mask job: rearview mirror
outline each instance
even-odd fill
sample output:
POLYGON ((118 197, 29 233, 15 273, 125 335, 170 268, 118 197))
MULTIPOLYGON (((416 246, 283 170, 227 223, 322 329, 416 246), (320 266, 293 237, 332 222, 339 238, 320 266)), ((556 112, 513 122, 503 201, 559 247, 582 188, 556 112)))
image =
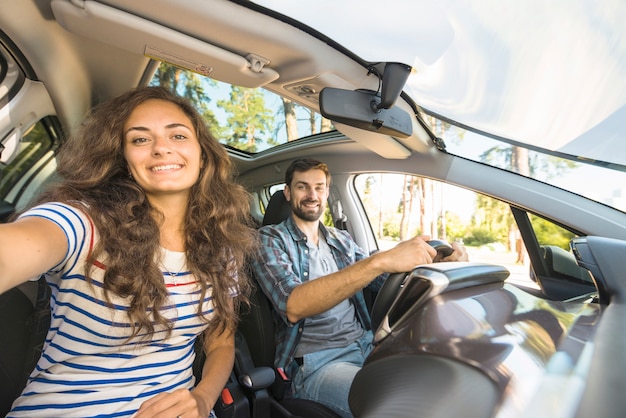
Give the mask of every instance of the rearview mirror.
POLYGON ((412 134, 412 123, 410 115, 401 108, 393 107, 387 109, 378 108, 382 98, 375 92, 368 90, 359 90, 353 91, 334 88, 323 88, 320 93, 320 110, 322 115, 328 119, 351 126, 396 137, 405 138, 412 134))
POLYGON ((322 115, 330 120, 363 129, 402 138, 406 138, 412 134, 412 123, 410 115, 403 110, 393 107, 403 88, 412 70, 411 66, 395 62, 387 62, 384 68, 380 93, 369 90, 359 90, 353 91, 334 88, 323 88, 320 93, 320 110, 322 115))

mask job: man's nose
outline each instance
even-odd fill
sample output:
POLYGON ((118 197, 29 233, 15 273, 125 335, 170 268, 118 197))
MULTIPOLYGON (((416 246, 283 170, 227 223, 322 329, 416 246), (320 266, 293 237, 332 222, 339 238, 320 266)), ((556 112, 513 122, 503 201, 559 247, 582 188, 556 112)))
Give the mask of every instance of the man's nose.
POLYGON ((313 188, 312 187, 306 189, 306 197, 309 198, 316 199, 317 197, 317 191, 313 188))

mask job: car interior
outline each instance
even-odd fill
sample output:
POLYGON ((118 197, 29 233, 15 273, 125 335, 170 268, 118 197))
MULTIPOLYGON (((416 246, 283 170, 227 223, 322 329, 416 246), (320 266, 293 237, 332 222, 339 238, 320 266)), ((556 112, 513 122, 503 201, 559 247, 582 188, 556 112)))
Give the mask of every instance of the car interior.
MULTIPOLYGON (((370 255, 398 241, 403 232, 383 215, 395 211, 413 184, 428 184, 441 206, 462 210, 474 205, 461 200, 444 201, 444 197, 468 193, 516 226, 525 259, 502 266, 484 246, 472 254, 471 262, 456 270, 454 266, 426 267, 391 277, 385 291, 366 295, 376 327, 377 349, 353 384, 349 402, 356 417, 409 416, 419 407, 425 417, 472 416, 620 416, 626 408, 626 399, 622 394, 626 364, 626 282, 621 278, 625 267, 626 214, 616 193, 609 204, 584 195, 579 189, 596 189, 607 184, 626 184, 622 166, 606 181, 579 180, 576 192, 456 152, 455 147, 479 133, 490 139, 498 135, 471 129, 424 107, 404 91, 412 67, 394 61, 368 61, 316 29, 273 9, 267 1, 213 0, 200 7, 199 2, 163 0, 0 0, 0 222, 8 222, 48 185, 57 181, 55 154, 91 107, 137 86, 165 84, 179 80, 178 91, 198 90, 208 97, 206 110, 219 114, 214 105, 229 100, 231 91, 260 91, 282 104, 292 104, 310 112, 300 119, 320 129, 278 140, 277 127, 261 127, 266 138, 250 147, 245 141, 222 141, 237 169, 237 179, 250 193, 251 215, 259 226, 278 223, 291 213, 282 193, 285 170, 294 159, 307 155, 327 163, 333 177, 325 223, 345 230, 370 255), (458 329, 471 328, 475 335, 495 334, 496 341, 491 347, 471 346, 488 357, 482 365, 474 351, 456 353, 451 326, 426 315, 459 314, 458 329), (419 352, 429 344, 411 339, 419 331, 416 324, 429 325, 451 338, 435 347, 445 354, 419 352), (504 359, 521 355, 522 347, 532 352, 526 368, 508 369, 504 359), (440 130, 447 126, 467 130, 465 136, 447 137, 440 130), (489 328, 469 314, 478 312, 501 326, 489 328), (489 293, 511 315, 499 319, 489 293), (555 325, 557 338, 540 329, 544 321, 555 325), (529 304, 513 308, 512 295, 529 304), (395 239, 391 244, 380 238, 382 231, 395 239), (382 195, 393 186, 398 194, 382 195)), ((270 302, 256 289, 250 309, 243 312, 238 332, 235 368, 215 408, 218 417, 336 417, 335 413, 318 403, 284 397, 290 380, 274 367, 274 326, 270 302)), ((7 414, 40 356, 50 319, 49 288, 40 277, 0 295, 0 329, 0 415, 7 414)), ((277 110, 266 117, 285 130, 287 117, 277 110)), ((204 355, 198 346, 195 368, 198 377, 204 355)), ((436 213, 434 202, 429 216, 443 218, 444 210, 436 213)), ((485 229, 490 229, 489 216, 479 213, 484 219, 485 229)), ((444 238, 438 229, 433 229, 433 238, 444 238)), ((597 162, 603 168, 614 168, 614 164, 597 162)), ((425 217, 416 210, 408 218, 425 217)), ((588 163, 582 155, 575 162, 588 163)))

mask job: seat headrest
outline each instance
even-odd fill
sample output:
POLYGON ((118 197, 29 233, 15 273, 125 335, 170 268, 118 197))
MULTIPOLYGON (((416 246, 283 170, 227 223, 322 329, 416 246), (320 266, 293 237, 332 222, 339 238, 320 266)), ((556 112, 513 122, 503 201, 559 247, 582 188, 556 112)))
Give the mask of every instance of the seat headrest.
POLYGON ((273 193, 268 203, 263 219, 262 225, 273 225, 278 224, 285 220, 290 216, 291 212, 291 208, 284 195, 283 191, 280 190, 273 193))

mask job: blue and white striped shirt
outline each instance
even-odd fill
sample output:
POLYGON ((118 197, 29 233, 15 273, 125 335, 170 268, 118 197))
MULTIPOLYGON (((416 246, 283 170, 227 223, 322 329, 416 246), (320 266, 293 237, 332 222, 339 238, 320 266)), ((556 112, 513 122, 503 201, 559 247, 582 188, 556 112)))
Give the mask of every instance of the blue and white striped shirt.
MULTIPOLYGON (((8 417, 58 417, 89 416, 124 417, 133 415, 143 402, 160 393, 183 388, 191 389, 195 383, 192 370, 195 338, 208 326, 197 314, 199 299, 199 289, 192 275, 186 270, 184 253, 163 251, 164 280, 170 295, 170 303, 162 309, 163 316, 175 320, 175 327, 167 339, 165 330, 158 328, 150 339, 135 338, 128 342, 131 330, 127 315, 129 300, 110 293, 112 308, 107 306, 102 283, 106 260, 96 261, 91 284, 86 281, 83 274, 85 261, 98 238, 90 218, 81 210, 65 204, 48 203, 32 209, 21 215, 43 217, 54 222, 66 233, 68 250, 64 260, 45 274, 51 289, 51 324, 45 342, 42 355, 22 394, 14 403, 8 417)), ((203 311, 208 318, 214 313, 210 287, 204 301, 203 311)))

